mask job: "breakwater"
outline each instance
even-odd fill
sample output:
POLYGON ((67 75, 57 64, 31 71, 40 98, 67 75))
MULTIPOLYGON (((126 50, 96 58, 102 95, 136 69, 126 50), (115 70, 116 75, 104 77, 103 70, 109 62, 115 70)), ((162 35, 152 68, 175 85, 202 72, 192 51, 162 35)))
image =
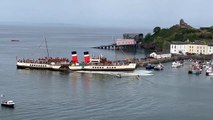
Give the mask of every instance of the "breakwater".
POLYGON ((144 67, 148 64, 151 63, 149 64, 154 64, 163 63, 175 61, 180 60, 185 60, 189 59, 198 60, 204 61, 207 60, 205 61, 211 60, 212 56, 213 55, 186 55, 188 56, 184 55, 173 55, 172 57, 164 58, 154 59, 156 58, 148 58, 150 57, 140 59, 139 61, 139 59, 129 60, 132 62, 136 62, 138 67, 144 67))

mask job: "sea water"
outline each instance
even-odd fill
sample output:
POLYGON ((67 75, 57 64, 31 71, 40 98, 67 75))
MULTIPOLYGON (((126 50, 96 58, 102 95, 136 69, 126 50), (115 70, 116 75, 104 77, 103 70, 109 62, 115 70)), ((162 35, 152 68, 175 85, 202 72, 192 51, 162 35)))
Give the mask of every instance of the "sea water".
POLYGON ((213 98, 212 94, 213 88, 213 78, 210 76, 206 77, 204 72, 200 75, 188 75, 188 67, 189 63, 185 62, 184 66, 180 68, 172 68, 170 63, 164 63, 165 69, 162 71, 145 71, 144 68, 139 68, 133 72, 129 73, 118 73, 123 75, 120 79, 113 74, 109 73, 85 72, 62 72, 42 70, 26 70, 16 69, 16 58, 35 58, 47 56, 44 41, 44 35, 47 39, 50 56, 57 57, 66 57, 70 59, 72 50, 78 51, 79 60, 83 61, 83 52, 88 51, 92 54, 97 55, 101 54, 112 60, 121 59, 127 57, 131 57, 141 58, 145 57, 144 51, 140 50, 135 53, 128 52, 124 53, 120 51, 94 49, 90 47, 113 43, 112 38, 121 38, 124 32, 133 32, 128 30, 76 28, 62 27, 57 28, 42 27, 2 26, 0 30, 0 94, 4 94, 4 99, 12 99, 16 104, 14 109, 1 107, 0 112, 0 120, 44 120, 48 119, 55 120, 143 120, 202 120, 209 120, 213 118, 212 114, 213 108, 213 98), (18 39, 20 42, 11 42, 12 39, 18 39), (140 75, 140 78, 135 78, 136 75, 140 75))

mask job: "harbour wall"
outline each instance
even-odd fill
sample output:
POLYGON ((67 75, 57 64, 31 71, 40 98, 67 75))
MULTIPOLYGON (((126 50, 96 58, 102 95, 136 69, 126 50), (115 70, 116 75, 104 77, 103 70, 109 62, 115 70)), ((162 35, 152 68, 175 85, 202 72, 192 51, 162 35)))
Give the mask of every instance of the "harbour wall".
POLYGON ((129 62, 136 62, 138 67, 144 67, 148 64, 156 64, 169 62, 181 60, 185 60, 189 59, 196 60, 207 61, 211 60, 212 56, 213 55, 186 55, 188 56, 184 55, 174 55, 171 57, 165 58, 161 58, 157 59, 148 57, 147 58, 137 59, 130 60, 129 62))

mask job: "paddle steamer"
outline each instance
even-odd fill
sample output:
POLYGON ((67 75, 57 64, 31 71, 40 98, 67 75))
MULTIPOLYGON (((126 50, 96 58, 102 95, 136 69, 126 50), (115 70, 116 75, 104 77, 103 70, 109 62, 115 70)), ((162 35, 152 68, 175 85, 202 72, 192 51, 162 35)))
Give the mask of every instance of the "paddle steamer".
POLYGON ((132 63, 124 61, 111 61, 107 60, 107 58, 101 56, 97 57, 92 57, 91 59, 88 51, 87 51, 85 52, 84 53, 84 65, 82 66, 82 70, 87 71, 134 71, 136 68, 136 63, 132 63))

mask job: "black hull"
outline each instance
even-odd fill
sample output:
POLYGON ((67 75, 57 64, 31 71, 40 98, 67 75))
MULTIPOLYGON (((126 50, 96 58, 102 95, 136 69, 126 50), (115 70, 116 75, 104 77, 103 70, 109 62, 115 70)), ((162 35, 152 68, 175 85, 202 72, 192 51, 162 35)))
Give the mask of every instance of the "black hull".
POLYGON ((33 67, 19 66, 17 64, 17 69, 24 69, 37 70, 45 70, 58 71, 69 71, 69 68, 67 67, 62 67, 58 69, 47 68, 43 67, 33 67))
POLYGON ((40 67, 32 67, 20 66, 17 65, 17 69, 32 69, 45 70, 50 70, 50 68, 40 67))
POLYGON ((1 105, 1 106, 10 108, 14 108, 14 105, 2 104, 1 105))
POLYGON ((134 71, 136 69, 82 69, 82 71, 134 71))
POLYGON ((70 70, 68 66, 62 66, 58 69, 47 68, 43 67, 37 67, 25 66, 21 66, 17 65, 17 69, 23 69, 38 70, 44 70, 59 71, 133 71, 136 69, 134 68, 117 69, 88 69, 90 68, 86 69, 85 68, 78 70, 79 69, 74 70, 70 70))
POLYGON ((164 70, 159 68, 154 68, 155 71, 159 71, 164 70))
POLYGON ((145 70, 150 70, 154 69, 154 66, 149 66, 149 65, 145 67, 147 69, 145 70))
POLYGON ((146 67, 146 70, 151 70, 155 68, 152 67, 146 67))

